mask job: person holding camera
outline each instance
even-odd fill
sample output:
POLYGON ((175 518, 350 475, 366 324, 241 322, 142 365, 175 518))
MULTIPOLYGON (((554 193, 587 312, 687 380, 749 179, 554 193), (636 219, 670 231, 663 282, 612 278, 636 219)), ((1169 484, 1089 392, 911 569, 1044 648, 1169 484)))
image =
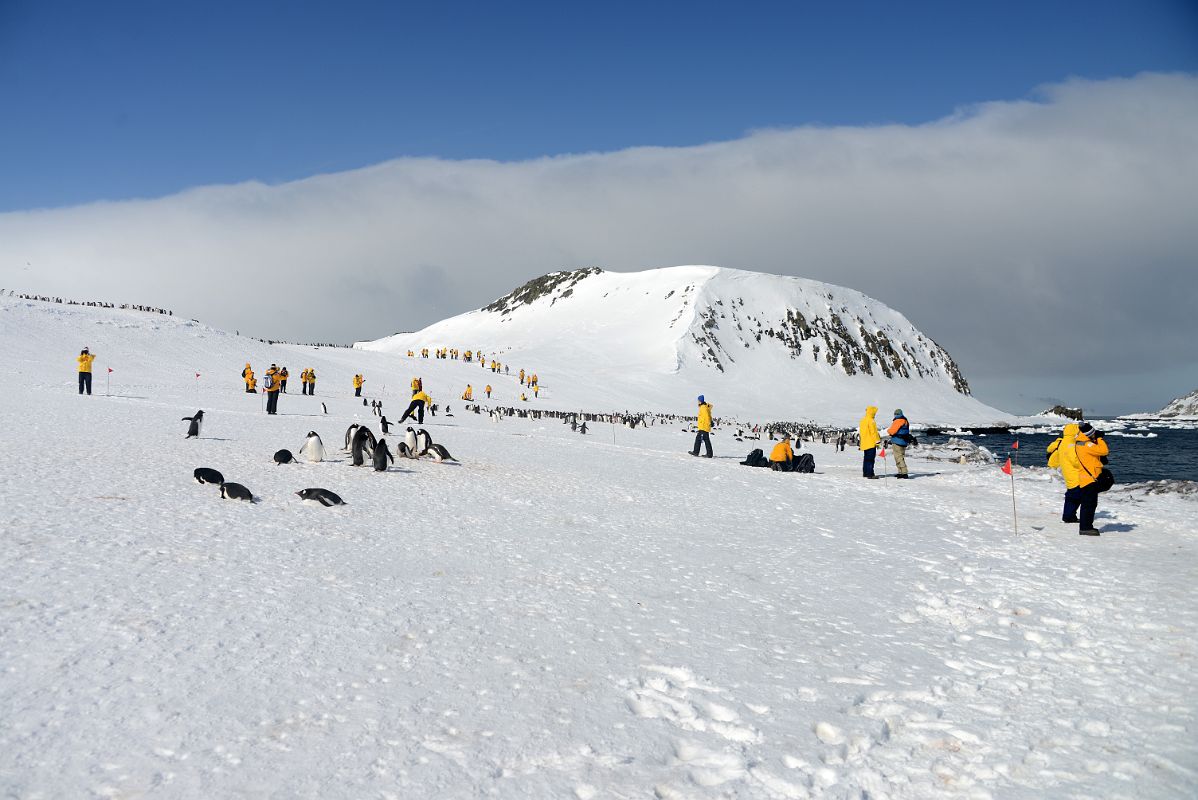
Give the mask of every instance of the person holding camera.
POLYGON ((1060 470, 1066 484, 1062 521, 1066 523, 1078 523, 1080 535, 1097 536, 1101 533, 1093 527, 1099 492, 1110 486, 1099 485, 1109 448, 1101 432, 1087 422, 1065 425, 1062 435, 1048 446, 1049 466, 1060 470))

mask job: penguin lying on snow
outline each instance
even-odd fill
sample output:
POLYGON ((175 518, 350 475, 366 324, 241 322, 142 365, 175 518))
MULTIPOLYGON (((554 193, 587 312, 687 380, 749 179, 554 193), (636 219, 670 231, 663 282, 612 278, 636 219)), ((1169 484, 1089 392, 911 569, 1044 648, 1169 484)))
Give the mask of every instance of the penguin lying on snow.
POLYGON ((372 456, 373 467, 375 471, 386 471, 388 467, 388 462, 393 463, 394 459, 389 451, 385 438, 380 438, 375 445, 372 456))
POLYGON ((203 416, 203 411, 199 409, 194 416, 181 418, 181 420, 190 422, 186 438, 199 438, 203 416))
POLYGON ((273 458, 276 464, 279 465, 291 463, 294 463, 296 460, 290 450, 282 449, 275 453, 273 458))
POLYGON ((305 501, 317 502, 326 507, 341 505, 346 504, 338 495, 326 489, 320 488, 308 488, 295 493, 305 501))
POLYGON ((223 482, 220 486, 221 494, 222 498, 227 499, 240 500, 253 503, 254 501, 252 494, 247 488, 240 484, 228 482, 223 482))
POLYGON ((397 455, 406 458, 416 458, 416 457, 408 446, 404 441, 400 441, 397 445, 397 455))
POLYGON ((443 445, 433 443, 429 448, 429 453, 436 462, 449 461, 457 461, 443 445))
POLYGON ((194 470, 193 475, 197 483, 203 484, 208 483, 218 485, 224 483, 224 479, 221 473, 213 469, 200 467, 194 470))
POLYGON ((322 440, 316 432, 310 431, 299 451, 301 456, 313 463, 317 463, 323 460, 325 454, 322 440))

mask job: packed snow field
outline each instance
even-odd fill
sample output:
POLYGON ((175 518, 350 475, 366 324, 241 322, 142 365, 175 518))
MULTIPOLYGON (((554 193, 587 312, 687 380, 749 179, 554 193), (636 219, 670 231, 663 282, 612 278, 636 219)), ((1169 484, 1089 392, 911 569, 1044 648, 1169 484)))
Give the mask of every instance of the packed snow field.
POLYGON ((1195 647, 1198 540, 1192 499, 1119 488, 1102 497, 1097 540, 1059 522, 1061 483, 1046 470, 1016 470, 1021 534, 1012 533, 1010 480, 995 468, 911 459, 915 481, 861 480, 857 453, 811 444, 817 475, 782 474, 738 465, 751 446, 718 429, 715 460, 687 456, 692 437, 678 425, 631 429, 596 423, 584 437, 555 420, 491 419, 461 411, 424 420, 461 463, 399 460, 387 473, 352 467, 339 449, 349 423, 376 421, 351 395, 350 376, 363 372, 395 421, 407 381, 419 373, 435 400, 457 396, 461 365, 355 351, 270 347, 189 323, 126 312, 0 303, 3 474, 0 503, 0 795, 15 797, 623 797, 696 798, 1181 797, 1198 793, 1195 647), (273 418, 237 378, 246 359, 261 373, 271 361, 288 364, 294 377, 273 418), (275 466, 273 452, 299 446, 309 429, 321 434, 329 454, 326 463, 275 466), (259 503, 230 502, 191 476, 203 465, 251 488, 259 503), (84 344, 98 353, 95 396, 76 396, 73 357, 84 344), (294 491, 328 487, 349 503, 336 509, 301 502, 294 491), (318 369, 317 397, 300 397, 296 376, 307 365, 318 369), (184 416, 205 410, 201 439, 186 440, 184 416), (104 396, 105 367, 114 366, 113 397, 104 396))

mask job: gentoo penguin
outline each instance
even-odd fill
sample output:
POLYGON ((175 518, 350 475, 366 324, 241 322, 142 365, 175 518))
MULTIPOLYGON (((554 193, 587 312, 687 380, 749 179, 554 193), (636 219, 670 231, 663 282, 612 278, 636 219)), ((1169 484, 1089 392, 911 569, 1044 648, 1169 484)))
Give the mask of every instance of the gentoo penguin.
POLYGON ((317 502, 326 507, 340 505, 345 505, 345 502, 336 494, 326 489, 320 488, 308 488, 295 493, 305 501, 317 502))
POLYGON ((287 449, 281 449, 275 453, 273 458, 276 464, 279 465, 293 463, 296 461, 291 451, 287 449))
POLYGON ((209 483, 218 485, 224 483, 223 476, 218 471, 208 468, 198 468, 194 470, 193 475, 196 481, 201 484, 209 483))
POLYGON ((318 434, 311 430, 300 449, 300 454, 310 462, 315 463, 322 461, 324 458, 324 449, 322 441, 318 434))
POLYGON ((394 460, 388 449, 385 438, 379 438, 373 450, 372 458, 374 471, 386 471, 388 467, 388 462, 393 462, 394 460))
POLYGON ((403 443, 412 454, 410 457, 415 457, 417 453, 416 449, 417 439, 415 431, 412 427, 407 427, 403 443))
POLYGON ((199 437, 203 416, 203 411, 199 410, 194 416, 181 418, 181 420, 190 422, 186 438, 199 437))
POLYGON ((385 415, 380 415, 380 422, 382 433, 384 436, 389 434, 389 428, 391 424, 386 418, 385 415))
POLYGON ((220 485, 221 494, 222 498, 253 502, 253 497, 250 491, 244 486, 237 483, 225 482, 220 485))
POLYGON ((454 461, 458 460, 454 458, 443 445, 434 443, 430 445, 429 450, 430 455, 438 462, 445 461, 454 461))
POLYGON ((361 426, 357 423, 355 423, 350 425, 345 434, 345 440, 344 449, 348 451, 350 449, 350 445, 356 430, 361 426))
POLYGON ((414 458, 416 457, 404 441, 400 441, 397 445, 397 454, 402 457, 407 458, 414 458))
POLYGON ((372 455, 376 442, 373 434, 367 426, 360 426, 354 435, 351 445, 352 466, 363 466, 372 455))
POLYGON ((326 404, 322 401, 321 404, 323 414, 327 414, 328 413, 326 404))
POLYGON ((432 443, 431 437, 426 430, 422 428, 416 432, 416 446, 413 450, 420 456, 427 454, 428 450, 432 443))

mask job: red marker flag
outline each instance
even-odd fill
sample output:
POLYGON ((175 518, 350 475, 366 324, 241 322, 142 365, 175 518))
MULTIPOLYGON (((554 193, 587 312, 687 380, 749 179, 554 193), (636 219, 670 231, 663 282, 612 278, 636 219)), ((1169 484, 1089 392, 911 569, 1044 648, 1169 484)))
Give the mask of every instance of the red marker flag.
POLYGON ((1012 449, 1017 450, 1019 449, 1019 441, 1015 440, 1012 446, 1012 449))
POLYGON ((1009 456, 1005 463, 1001 468, 1002 472, 1008 475, 1012 475, 1011 458, 1010 460, 1009 456))
POLYGON ((195 372, 195 376, 197 379, 201 377, 201 374, 197 372, 196 374, 195 372))
POLYGON ((886 455, 886 450, 883 448, 879 450, 878 456, 881 458, 885 459, 886 455))
POLYGON ((108 373, 112 373, 113 371, 114 370, 110 367, 106 369, 108 373))

